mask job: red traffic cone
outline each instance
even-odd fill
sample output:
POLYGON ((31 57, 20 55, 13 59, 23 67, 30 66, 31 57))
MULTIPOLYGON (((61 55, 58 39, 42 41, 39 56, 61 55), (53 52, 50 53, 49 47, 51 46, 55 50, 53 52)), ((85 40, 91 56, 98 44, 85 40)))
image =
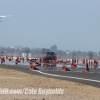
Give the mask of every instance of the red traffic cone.
POLYGON ((71 70, 66 67, 67 66, 62 66, 62 71, 69 71, 71 70))
POLYGON ((88 64, 87 62, 85 72, 89 72, 89 69, 88 64))
POLYGON ((30 65, 30 69, 33 70, 40 70, 34 66, 35 65, 30 65))
POLYGON ((76 68, 78 66, 74 63, 72 63, 71 66, 72 68, 76 68))

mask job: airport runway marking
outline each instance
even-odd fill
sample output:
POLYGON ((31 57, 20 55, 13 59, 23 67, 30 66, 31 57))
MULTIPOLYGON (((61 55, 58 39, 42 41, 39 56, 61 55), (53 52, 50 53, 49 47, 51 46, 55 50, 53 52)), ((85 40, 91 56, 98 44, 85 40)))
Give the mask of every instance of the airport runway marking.
MULTIPOLYGON (((71 72, 75 72, 84 73, 86 71, 66 71, 64 72, 70 73, 71 72)), ((60 70, 43 70, 44 71, 62 71, 60 70)), ((87 73, 100 73, 100 72, 95 72, 90 71, 90 72, 87 73)), ((42 71, 42 70, 41 70, 41 71, 42 71)))
POLYGON ((83 80, 87 81, 96 82, 100 83, 100 80, 95 80, 83 78, 76 77, 68 76, 57 75, 53 74, 45 73, 41 71, 35 70, 31 70, 34 71, 35 71, 42 74, 52 76, 60 77, 65 78, 69 78, 74 79, 83 80))
MULTIPOLYGON (((45 71, 62 71, 60 70, 42 70, 45 71)), ((67 72, 84 72, 82 71, 64 71, 67 72)))

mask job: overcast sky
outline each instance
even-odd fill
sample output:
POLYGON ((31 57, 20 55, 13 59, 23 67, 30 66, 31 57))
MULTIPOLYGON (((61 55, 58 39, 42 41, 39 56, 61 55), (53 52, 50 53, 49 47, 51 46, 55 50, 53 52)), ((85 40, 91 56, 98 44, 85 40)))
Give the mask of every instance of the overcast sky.
POLYGON ((31 47, 46 48, 50 48, 53 44, 57 45, 58 49, 63 50, 74 50, 79 51, 77 50, 86 51, 96 51, 96 52, 100 51, 100 0, 0 0, 0 15, 14 15, 14 18, 7 18, 3 19, 0 23, 0 46, 9 47, 14 46, 31 47))

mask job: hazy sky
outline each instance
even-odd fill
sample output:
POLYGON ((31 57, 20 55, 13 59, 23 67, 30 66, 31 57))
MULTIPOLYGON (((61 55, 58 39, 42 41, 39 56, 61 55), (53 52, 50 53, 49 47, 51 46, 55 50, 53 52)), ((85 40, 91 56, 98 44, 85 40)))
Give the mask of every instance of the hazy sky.
POLYGON ((71 50, 92 51, 96 51, 96 52, 100 51, 100 0, 0 0, 0 15, 14 15, 14 18, 6 18, 2 20, 4 22, 0 22, 0 46, 10 47, 13 46, 32 47, 36 47, 41 48, 45 47, 46 48, 50 48, 53 44, 57 45, 58 49, 65 50, 71 50))

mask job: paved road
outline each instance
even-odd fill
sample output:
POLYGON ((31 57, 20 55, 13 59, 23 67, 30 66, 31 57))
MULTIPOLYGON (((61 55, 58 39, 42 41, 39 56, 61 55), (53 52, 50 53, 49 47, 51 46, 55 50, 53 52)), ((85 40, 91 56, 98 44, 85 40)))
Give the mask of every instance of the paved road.
POLYGON ((0 68, 12 69, 15 70, 27 73, 41 76, 45 76, 46 77, 59 79, 64 80, 75 82, 81 83, 84 84, 89 85, 100 88, 100 69, 92 69, 91 67, 90 72, 85 72, 85 68, 70 68, 71 71, 61 71, 61 68, 52 67, 48 67, 44 68, 45 67, 39 67, 39 70, 37 71, 31 71, 28 66, 24 66, 20 65, 21 66, 17 65, 18 66, 14 65, 1 65, 0 68))

